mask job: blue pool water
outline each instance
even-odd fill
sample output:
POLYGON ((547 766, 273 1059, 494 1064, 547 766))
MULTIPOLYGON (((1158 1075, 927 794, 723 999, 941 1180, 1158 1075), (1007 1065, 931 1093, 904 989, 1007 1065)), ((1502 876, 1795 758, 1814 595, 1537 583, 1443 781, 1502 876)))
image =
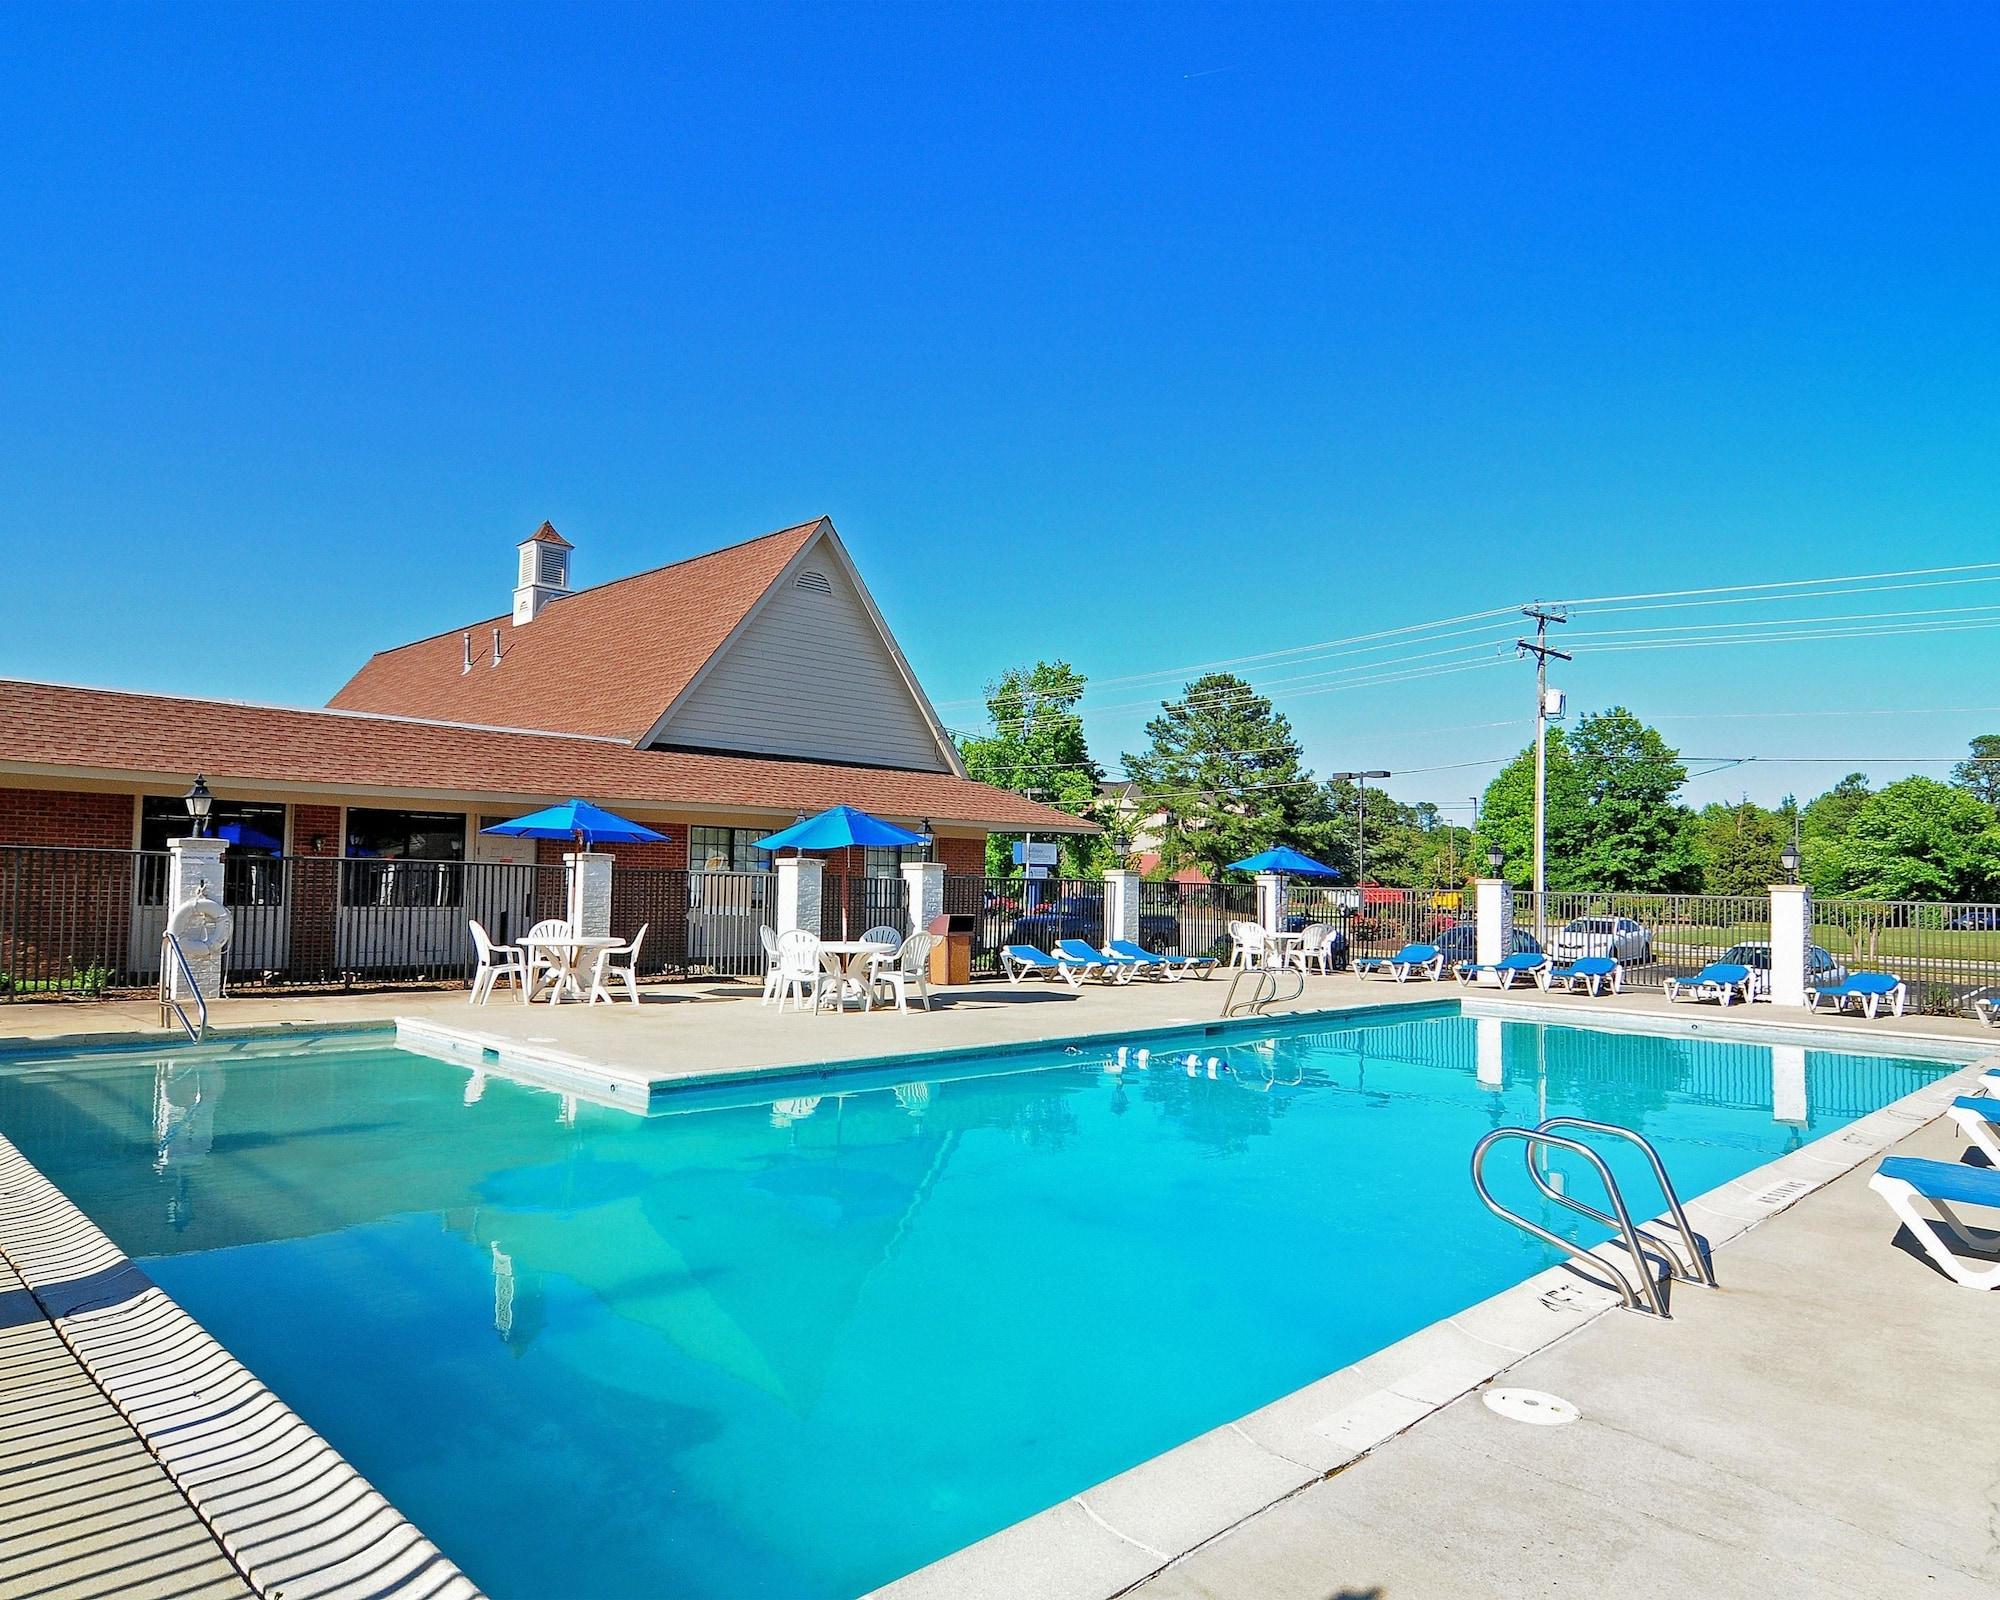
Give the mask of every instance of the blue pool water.
POLYGON ((1652 1137, 1691 1196, 1926 1083, 1941 1065, 1716 1042, 1475 1020, 1423 1005, 1366 1021, 1152 1041, 1149 1070, 1109 1071, 1110 1051, 1013 1053, 902 1076, 852 1074, 682 1095, 650 1118, 594 1106, 389 1047, 320 1046, 267 1056, 118 1056, 0 1069, 0 1130, 495 1596, 845 1597, 887 1580, 1291 1390, 1541 1269, 1553 1254, 1484 1213, 1466 1179, 1469 1149, 1490 1128, 1566 1111, 1636 1127, 1652 1137))

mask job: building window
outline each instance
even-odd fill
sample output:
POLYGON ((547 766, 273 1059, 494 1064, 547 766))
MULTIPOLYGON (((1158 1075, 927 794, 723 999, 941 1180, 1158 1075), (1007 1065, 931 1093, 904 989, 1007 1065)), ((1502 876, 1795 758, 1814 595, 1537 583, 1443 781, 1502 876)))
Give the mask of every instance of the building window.
POLYGON ((346 860, 343 869, 343 895, 349 906, 395 905, 452 907, 462 904, 466 822, 463 814, 363 808, 350 808, 347 813, 346 860))
POLYGON ((689 850, 690 870, 696 872, 766 872, 771 870, 771 855, 757 847, 755 841, 769 835, 769 828, 735 828, 715 826, 697 826, 690 829, 689 850))
POLYGON ((866 847, 864 853, 864 875, 870 877, 899 878, 902 864, 909 862, 923 862, 929 860, 928 847, 923 845, 866 847))
MULTIPOLYGON (((229 905, 274 905, 282 902, 286 808, 282 805, 216 800, 211 811, 210 833, 228 843, 224 856, 223 899, 229 905)), ((139 838, 141 857, 138 878, 140 904, 164 905, 167 876, 166 851, 170 840, 192 835, 195 829, 182 796, 147 795, 141 799, 139 838)))

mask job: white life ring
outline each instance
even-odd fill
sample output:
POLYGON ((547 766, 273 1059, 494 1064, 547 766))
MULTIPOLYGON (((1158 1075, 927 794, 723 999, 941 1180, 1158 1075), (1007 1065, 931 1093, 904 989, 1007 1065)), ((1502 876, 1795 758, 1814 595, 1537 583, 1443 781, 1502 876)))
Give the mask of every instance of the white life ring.
POLYGON ((220 953, 228 944, 233 932, 233 916, 227 907, 212 898, 202 895, 183 904, 174 912, 168 928, 189 959, 220 953))

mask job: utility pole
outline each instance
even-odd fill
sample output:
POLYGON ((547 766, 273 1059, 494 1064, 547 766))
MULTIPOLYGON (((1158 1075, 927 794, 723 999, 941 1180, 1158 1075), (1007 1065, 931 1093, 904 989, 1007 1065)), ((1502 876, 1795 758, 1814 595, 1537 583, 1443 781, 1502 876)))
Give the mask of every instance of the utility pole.
POLYGON ((1535 641, 1517 640, 1517 651, 1523 655, 1533 655, 1537 661, 1536 688, 1533 890, 1536 901, 1537 936, 1546 946, 1546 732, 1548 705, 1547 664, 1550 657, 1567 662, 1574 658, 1547 645, 1548 624, 1567 622, 1566 611, 1547 609, 1537 604, 1524 607, 1522 612, 1536 623, 1535 641))

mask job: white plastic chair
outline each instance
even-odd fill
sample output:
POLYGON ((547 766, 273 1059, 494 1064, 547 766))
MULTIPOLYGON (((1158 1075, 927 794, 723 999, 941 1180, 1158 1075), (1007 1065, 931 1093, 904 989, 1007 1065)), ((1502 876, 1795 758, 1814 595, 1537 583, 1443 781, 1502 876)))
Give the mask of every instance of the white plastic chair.
POLYGON ((896 928, 886 925, 879 925, 869 929, 860 936, 861 942, 882 945, 886 950, 893 951, 899 948, 904 938, 903 933, 896 928))
POLYGON ((788 999, 796 998, 801 1006, 810 1003, 817 1012, 823 974, 819 954, 819 938, 806 929, 794 928, 777 935, 775 940, 778 962, 776 981, 778 1009, 782 1012, 788 999))
MULTIPOLYGON (((545 978, 551 979, 561 971, 560 961, 545 950, 530 946, 523 952, 528 980, 526 992, 530 998, 534 995, 545 978)), ((573 926, 566 919, 544 919, 531 927, 526 938, 567 938, 573 935, 573 926)))
POLYGON ((472 982, 469 1004, 483 1004, 489 1001, 500 977, 511 977, 524 1002, 527 996, 528 974, 523 952, 513 947, 497 947, 479 921, 471 919, 468 924, 477 955, 478 965, 472 982))
POLYGON ((1330 973, 1329 961, 1331 936, 1334 930, 1330 925, 1322 923, 1310 923, 1303 929, 1300 941, 1286 956, 1287 965, 1294 966, 1303 974, 1309 972, 1316 963, 1323 974, 1330 973))
POLYGON ((870 970, 870 984, 893 992, 898 1012, 907 1011, 907 995, 913 987, 927 1012, 931 1007, 928 985, 928 968, 931 952, 940 941, 937 936, 927 933, 914 933, 908 937, 894 954, 875 958, 870 970))
POLYGON ((760 924, 759 932, 767 963, 760 1001, 760 1005, 769 1005, 778 995, 781 964, 775 928, 768 924, 760 924))
POLYGON ((1230 963, 1232 967, 1256 968, 1264 964, 1267 942, 1264 929, 1259 924, 1238 920, 1228 923, 1228 931, 1234 946, 1230 963))
POLYGON ((607 977, 615 983, 622 983, 628 997, 635 1006, 640 1004, 636 978, 641 948, 651 925, 644 923, 629 945, 608 948, 599 952, 594 963, 588 1001, 592 1006, 601 998, 607 1003, 614 1003, 617 997, 606 985, 607 977))

